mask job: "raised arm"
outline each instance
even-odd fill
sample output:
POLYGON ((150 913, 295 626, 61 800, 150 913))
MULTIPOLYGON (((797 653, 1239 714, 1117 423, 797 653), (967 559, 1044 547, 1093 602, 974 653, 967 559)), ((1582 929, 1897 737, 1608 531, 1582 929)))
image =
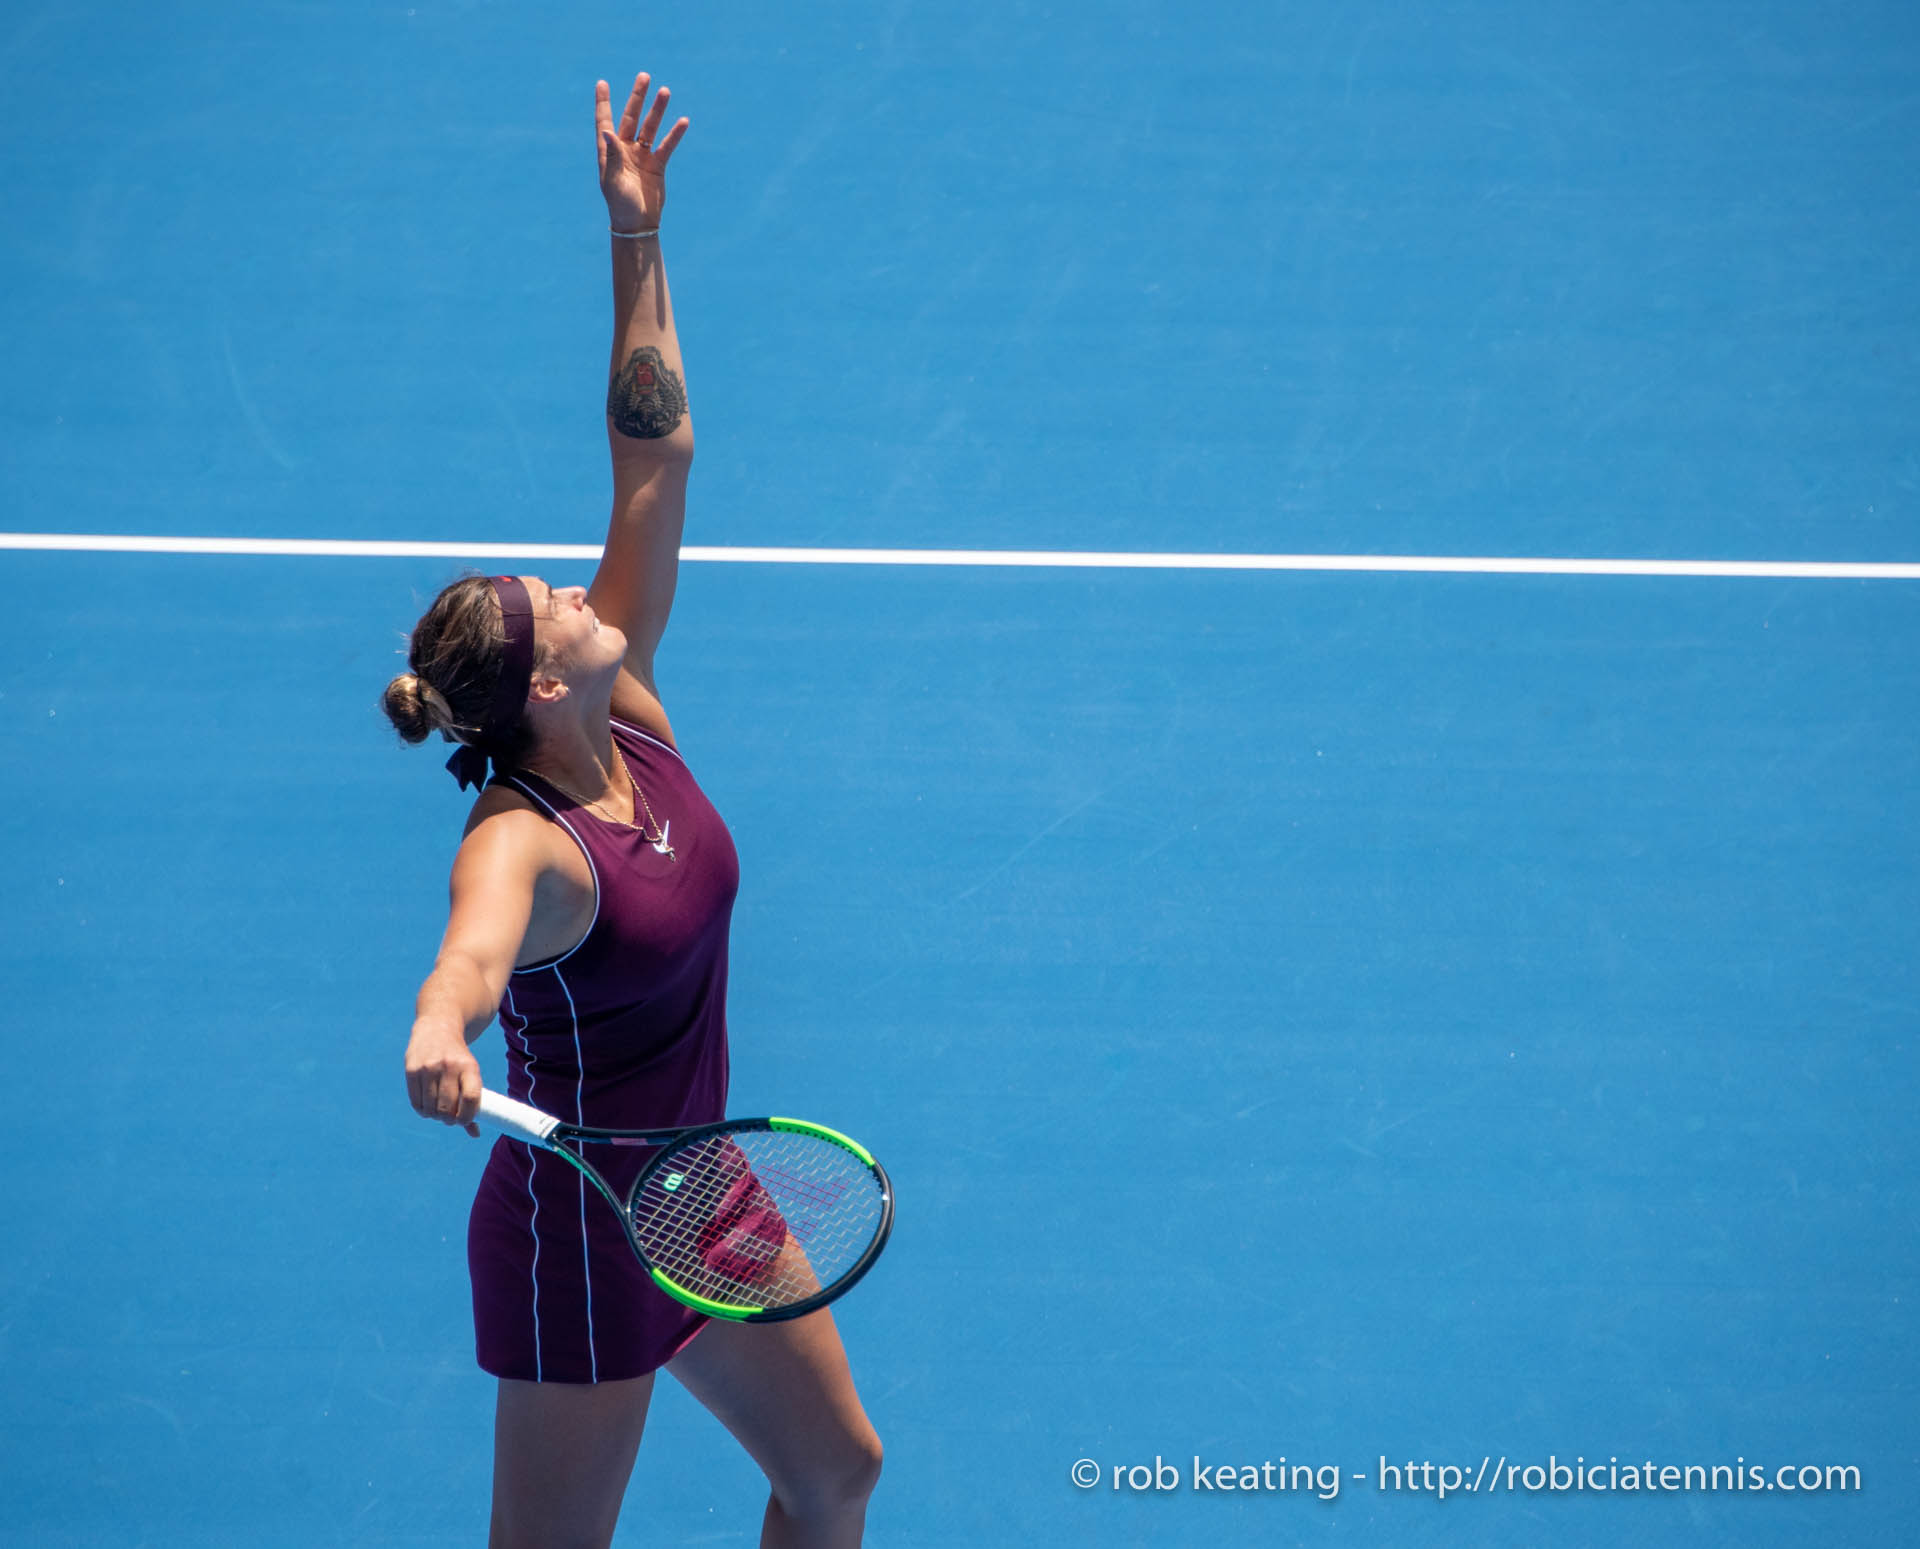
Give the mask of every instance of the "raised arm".
POLYGON ((689 125, 682 117, 654 147, 670 94, 664 87, 647 103, 650 76, 639 74, 617 127, 613 122, 607 82, 595 85, 600 180, 610 220, 614 321, 607 401, 607 425, 613 472, 613 505, 603 558, 588 593, 595 612, 622 630, 629 642, 626 671, 614 695, 615 712, 665 726, 653 680, 654 653, 673 599, 694 438, 658 230, 665 197, 664 169, 689 125))

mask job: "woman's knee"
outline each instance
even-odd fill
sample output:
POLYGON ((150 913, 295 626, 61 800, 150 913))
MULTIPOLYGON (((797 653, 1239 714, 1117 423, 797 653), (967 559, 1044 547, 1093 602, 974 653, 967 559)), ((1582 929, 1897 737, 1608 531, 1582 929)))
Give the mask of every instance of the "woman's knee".
POLYGON ((856 1441, 849 1454, 850 1468, 848 1484, 863 1502, 870 1496, 877 1485, 882 1470, 884 1455, 882 1444, 876 1432, 869 1426, 856 1441))
POLYGON ((883 1460, 882 1444, 870 1425, 839 1437, 832 1449, 789 1478, 769 1481, 785 1514, 800 1519, 829 1519, 864 1508, 880 1477, 883 1460))

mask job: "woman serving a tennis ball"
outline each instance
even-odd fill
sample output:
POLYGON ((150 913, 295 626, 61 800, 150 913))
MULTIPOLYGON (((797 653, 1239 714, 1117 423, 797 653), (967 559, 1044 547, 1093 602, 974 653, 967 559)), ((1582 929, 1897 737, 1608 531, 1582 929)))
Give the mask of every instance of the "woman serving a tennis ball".
MULTIPOLYGON (((410 743, 437 731, 461 745, 448 765, 462 784, 480 786, 452 869, 450 918, 434 968, 420 990, 405 1066, 409 1097, 420 1115, 475 1131, 482 1077, 469 1045, 498 1015, 508 1051, 509 1094, 577 1125, 671 1129, 723 1118, 729 1077, 725 1013, 728 929, 739 872, 729 833, 682 760, 654 681, 654 655, 673 601, 693 438, 660 243, 666 166, 689 126, 682 117, 655 146, 670 94, 640 74, 616 127, 605 81, 595 87, 600 178, 610 220, 615 319, 606 413, 615 491, 603 559, 589 587, 554 587, 535 577, 466 578, 444 589, 411 634, 410 671, 388 685, 386 712, 410 743)), ((645 1421, 656 1370, 665 1367, 734 1434, 770 1479, 763 1545, 857 1545, 880 1464, 880 1444, 861 1406, 829 1311, 769 1325, 711 1321, 657 1290, 629 1248, 617 1215, 587 1197, 587 1180, 553 1154, 504 1138, 494 1145, 471 1214, 468 1248, 479 1364, 498 1378, 491 1546, 554 1549, 610 1543, 645 1421)), ((612 1151, 602 1172, 624 1191, 648 1153, 612 1151)))

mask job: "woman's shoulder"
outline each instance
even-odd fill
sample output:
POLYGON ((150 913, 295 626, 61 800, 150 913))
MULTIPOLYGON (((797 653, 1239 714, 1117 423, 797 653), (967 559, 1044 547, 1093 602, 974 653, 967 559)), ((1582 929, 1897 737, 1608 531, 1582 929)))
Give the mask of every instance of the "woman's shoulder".
POLYGON ((560 831, 552 813, 529 792, 507 778, 497 778, 480 792, 470 811, 462 835, 461 850, 497 849, 521 858, 538 870, 552 866, 555 856, 570 857, 575 845, 560 831))
POLYGON ((585 875, 579 840, 525 790, 498 778, 481 792, 470 810, 455 863, 456 871, 467 865, 498 875, 497 868, 538 878, 557 871, 569 880, 585 875))
POLYGON ((669 720, 657 693, 652 686, 635 675, 630 668, 623 667, 616 681, 611 699, 611 716, 616 725, 642 731, 651 739, 673 750, 676 744, 669 720))
POLYGON ((463 839, 470 838, 492 819, 508 819, 506 823, 495 823, 492 832, 504 834, 524 826, 510 820, 516 815, 523 815, 545 824, 544 815, 533 799, 516 786, 501 778, 496 778, 479 792, 470 810, 463 832, 463 839))
POLYGON ((684 764, 684 760, 672 742, 661 737, 657 731, 639 723, 616 715, 611 718, 610 727, 617 744, 629 755, 637 754, 651 763, 656 756, 664 756, 676 763, 684 764))
POLYGON ((451 869, 452 910, 456 918, 518 923, 514 971, 519 971, 521 960, 540 961, 569 949, 588 929, 596 906, 597 886, 591 864, 576 837, 546 815, 524 792, 498 779, 476 798, 451 869))

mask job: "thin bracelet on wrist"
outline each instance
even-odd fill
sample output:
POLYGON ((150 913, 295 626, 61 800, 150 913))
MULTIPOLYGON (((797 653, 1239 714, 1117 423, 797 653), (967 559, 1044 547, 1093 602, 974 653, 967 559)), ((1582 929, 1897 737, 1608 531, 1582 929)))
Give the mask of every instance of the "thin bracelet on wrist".
POLYGON ((643 230, 632 232, 626 232, 610 229, 610 233, 613 237, 632 240, 636 240, 659 236, 659 226, 643 230))

